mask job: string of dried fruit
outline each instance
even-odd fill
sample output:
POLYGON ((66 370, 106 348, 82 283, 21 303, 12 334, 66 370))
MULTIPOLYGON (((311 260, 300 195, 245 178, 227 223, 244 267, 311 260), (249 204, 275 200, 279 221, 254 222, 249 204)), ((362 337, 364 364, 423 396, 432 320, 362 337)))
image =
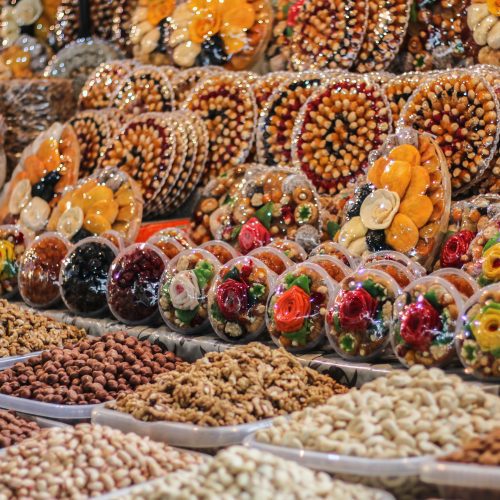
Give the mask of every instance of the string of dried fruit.
POLYGON ((310 96, 300 113, 293 130, 294 142, 292 149, 292 158, 295 166, 301 169, 313 183, 320 193, 334 194, 341 190, 362 174, 367 165, 369 152, 380 147, 384 142, 391 129, 391 116, 386 99, 378 85, 363 78, 337 76, 331 79, 310 96))

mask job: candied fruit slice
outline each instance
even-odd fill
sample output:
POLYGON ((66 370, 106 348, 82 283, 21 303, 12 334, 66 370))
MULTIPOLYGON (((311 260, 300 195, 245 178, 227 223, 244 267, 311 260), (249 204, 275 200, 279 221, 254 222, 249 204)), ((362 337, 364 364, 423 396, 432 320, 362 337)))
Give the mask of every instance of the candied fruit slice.
POLYGON ((415 248, 419 238, 419 234, 417 226, 414 223, 407 215, 398 213, 394 218, 389 228, 385 230, 386 239, 386 243, 391 246, 394 250, 405 253, 415 248))

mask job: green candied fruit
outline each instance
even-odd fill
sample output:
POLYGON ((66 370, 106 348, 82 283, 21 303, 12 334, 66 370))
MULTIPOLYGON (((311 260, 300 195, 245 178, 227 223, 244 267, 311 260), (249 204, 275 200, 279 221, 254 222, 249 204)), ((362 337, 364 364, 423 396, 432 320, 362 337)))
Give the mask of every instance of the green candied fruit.
POLYGON ((294 286, 297 286, 301 288, 308 294, 310 294, 310 289, 311 279, 306 275, 302 274, 297 277, 291 274, 290 274, 285 277, 285 282, 288 290, 294 286))
POLYGON ((476 342, 472 340, 465 340, 465 341, 461 349, 461 355, 464 360, 469 364, 473 364, 477 362, 477 355, 478 347, 476 342))
POLYGON ((345 334, 347 335, 342 336, 339 342, 340 347, 344 350, 343 351, 350 353, 355 351, 356 340, 353 335, 349 334, 345 334))
POLYGON ((208 283, 215 273, 215 269, 213 265, 209 262, 205 260, 198 262, 195 267, 193 271, 197 279, 200 289, 204 289, 208 283))

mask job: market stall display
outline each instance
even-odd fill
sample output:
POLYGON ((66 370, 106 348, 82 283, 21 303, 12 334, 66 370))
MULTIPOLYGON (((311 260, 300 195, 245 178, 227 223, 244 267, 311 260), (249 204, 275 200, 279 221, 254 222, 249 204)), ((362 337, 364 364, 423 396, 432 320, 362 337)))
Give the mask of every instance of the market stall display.
POLYGON ((0 440, 0 450, 4 448, 8 447, 33 436, 41 430, 40 426, 36 422, 28 420, 11 411, 0 410, 0 427, 1 431, 0 440))
POLYGON ((363 257, 361 261, 363 266, 367 266, 378 261, 391 261, 404 267, 412 274, 415 279, 426 275, 427 273, 424 267, 419 264, 406 255, 400 252, 388 250, 383 250, 371 253, 363 257))

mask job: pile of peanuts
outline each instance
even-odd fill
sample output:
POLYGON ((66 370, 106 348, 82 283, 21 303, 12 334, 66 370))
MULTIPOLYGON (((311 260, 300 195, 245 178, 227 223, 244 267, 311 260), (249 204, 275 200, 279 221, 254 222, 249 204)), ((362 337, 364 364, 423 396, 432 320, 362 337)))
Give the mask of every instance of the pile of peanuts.
POLYGON ((10 411, 0 410, 0 448, 8 447, 25 439, 30 437, 35 433, 41 429, 36 422, 27 420, 21 417, 17 416, 14 412, 10 411))
POLYGON ((75 427, 47 429, 15 446, 9 447, 0 462, 0 498, 28 498, 32 499, 92 497, 163 476, 174 471, 188 468, 200 463, 201 458, 134 434, 125 434, 118 430, 96 425, 81 424, 75 427))
POLYGON ((151 345, 149 341, 141 341, 122 332, 117 332, 98 337, 85 339, 68 348, 61 349, 55 348, 43 353, 0 373, 0 393, 49 403, 73 405, 97 404, 114 399, 119 392, 133 390, 139 386, 153 381, 158 374, 174 369, 181 360, 170 352, 163 352, 159 346, 151 345))
POLYGON ((442 370, 435 368, 427 370, 422 365, 414 365, 408 371, 396 370, 385 376, 365 384, 358 390, 352 390, 346 395, 333 397, 324 405, 295 413, 290 419, 278 418, 271 427, 257 432, 257 441, 289 447, 354 456, 377 458, 398 458, 440 454, 453 452, 465 442, 489 431, 500 424, 500 397, 485 392, 478 386, 465 383, 456 375, 446 375, 442 370))
POLYGON ((238 425, 281 415, 326 402, 332 395, 347 392, 346 388, 329 377, 302 366, 297 359, 282 349, 274 350, 257 342, 245 346, 235 347, 220 353, 209 353, 182 371, 175 370, 161 375, 154 384, 144 385, 132 393, 119 395, 116 401, 109 405, 112 409, 131 414, 138 419, 146 421, 164 421, 187 422, 205 426, 238 425))
POLYGON ((5 300, 0 300, 0 357, 14 356, 21 355, 54 347, 62 347, 65 343, 80 340, 86 336, 86 332, 73 326, 67 325, 51 319, 45 316, 17 306, 5 300))
POLYGON ((500 427, 497 427, 487 434, 483 436, 475 438, 469 441, 459 450, 443 458, 442 460, 451 462, 470 463, 492 466, 500 466, 500 427))
POLYGON ((215 498, 227 500, 239 498, 282 499, 288 498, 299 499, 333 499, 348 498, 352 500, 376 500, 385 498, 385 493, 377 490, 332 479, 329 475, 321 472, 314 472, 297 464, 257 450, 240 447, 232 447, 218 453, 214 459, 188 471, 180 471, 146 485, 141 485, 133 488, 128 496, 121 496, 120 498, 159 500, 165 498, 173 500, 191 498, 204 499, 215 498))

